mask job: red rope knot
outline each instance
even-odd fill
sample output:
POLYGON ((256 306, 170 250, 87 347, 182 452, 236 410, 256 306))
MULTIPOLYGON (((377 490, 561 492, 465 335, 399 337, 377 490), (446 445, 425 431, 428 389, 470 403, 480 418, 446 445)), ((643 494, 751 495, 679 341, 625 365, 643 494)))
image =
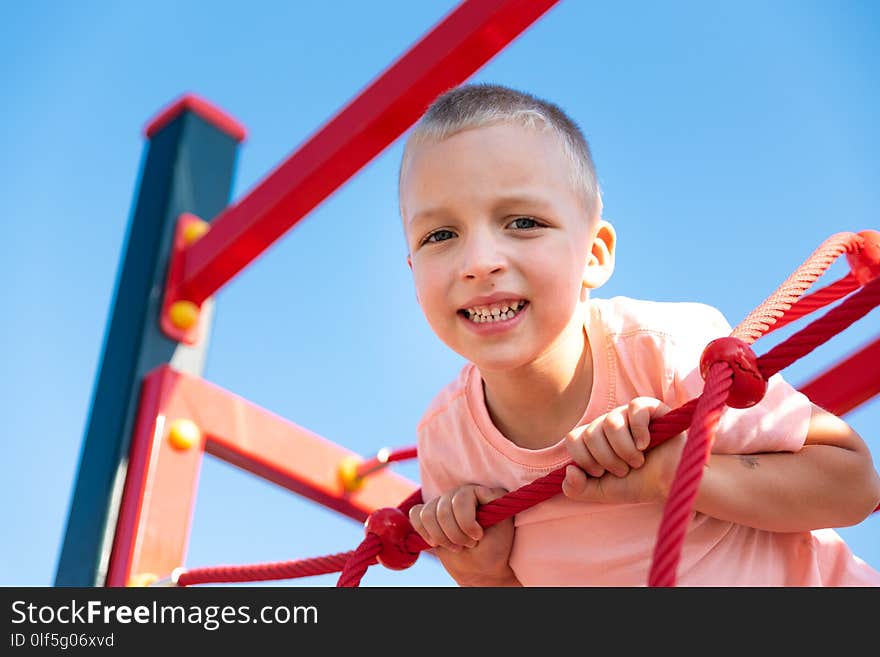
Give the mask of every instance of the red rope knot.
POLYGON ((863 286, 876 278, 880 277, 880 231, 874 230, 865 230, 857 233, 864 240, 861 248, 857 252, 845 254, 855 279, 863 286))
POLYGON ((413 565, 420 554, 411 552, 407 548, 406 543, 410 533, 418 536, 412 527, 406 515, 399 508, 389 507, 378 509, 371 513, 365 524, 367 534, 374 534, 381 540, 382 550, 376 557, 379 563, 392 570, 403 570, 413 565))
POLYGON ((751 407, 760 402, 766 391, 767 383, 759 368, 756 355, 747 343, 735 337, 722 337, 710 342, 704 350, 700 360, 700 373, 705 380, 712 365, 718 362, 724 362, 730 365, 733 373, 733 380, 726 403, 730 407, 742 409, 751 407))

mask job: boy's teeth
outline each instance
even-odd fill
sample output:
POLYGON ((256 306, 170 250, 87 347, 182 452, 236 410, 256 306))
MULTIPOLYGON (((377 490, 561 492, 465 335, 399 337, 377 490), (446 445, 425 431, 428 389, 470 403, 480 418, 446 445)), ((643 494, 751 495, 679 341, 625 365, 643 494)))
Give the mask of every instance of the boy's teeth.
POLYGON ((477 323, 500 321, 511 318, 524 307, 525 301, 523 300, 512 304, 507 303, 492 307, 482 307, 466 309, 468 319, 477 323))

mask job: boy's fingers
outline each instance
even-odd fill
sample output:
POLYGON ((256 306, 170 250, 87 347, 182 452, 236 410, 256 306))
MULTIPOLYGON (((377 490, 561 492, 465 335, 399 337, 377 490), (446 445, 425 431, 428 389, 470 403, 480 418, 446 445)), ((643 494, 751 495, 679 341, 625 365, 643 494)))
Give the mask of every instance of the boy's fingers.
POLYGON ((485 531, 476 518, 477 507, 491 502, 505 495, 508 491, 502 488, 495 488, 473 485, 475 486, 458 491, 453 500, 453 505, 455 509, 455 517, 460 528, 471 540, 464 545, 468 547, 475 547, 484 535, 485 531))
POLYGON ((476 509, 479 501, 479 497, 474 490, 480 487, 473 488, 463 488, 458 490, 452 498, 452 502, 453 514, 457 524, 461 529, 471 540, 466 543, 467 547, 475 547, 477 543, 482 537, 483 531, 476 519, 476 509))
POLYGON ((421 528, 420 534, 425 541, 433 547, 442 547, 457 550, 460 548, 451 543, 445 534, 437 519, 437 514, 436 509, 437 505, 442 497, 425 504, 415 506, 411 512, 411 522, 415 529, 421 528), (417 510, 416 517, 412 518, 413 510, 417 510))
POLYGON ((474 490, 477 502, 480 504, 486 504, 506 495, 508 491, 502 488, 493 488, 482 486, 477 486, 474 490))
POLYGON ((648 397, 638 397, 631 401, 629 406, 630 420, 630 426, 638 448, 642 450, 649 448, 651 438, 649 426, 652 419, 661 417, 671 411, 671 407, 660 400, 648 397))
MULTIPOLYGON (((627 407, 620 407, 608 413, 605 420, 604 427, 606 437, 616 457, 626 463, 629 467, 638 468, 644 464, 644 456, 637 447, 629 425, 627 407)), ((617 476, 623 476, 613 470, 617 476)))
POLYGON ((412 506, 409 510, 408 515, 410 523, 415 531, 424 539, 428 542, 425 534, 423 525, 421 521, 420 514, 423 504, 419 504, 412 506))
MULTIPOLYGON (((471 546, 473 543, 473 539, 465 533, 459 525, 455 510, 453 503, 454 496, 449 494, 441 496, 438 501, 437 508, 436 519, 442 531, 447 538, 450 549, 454 547, 460 549, 460 546, 471 546)), ((460 491, 455 493, 458 495, 460 491)))
POLYGON ((671 407, 661 400, 650 397, 637 397, 630 402, 631 407, 645 408, 649 409, 651 419, 661 417, 671 411, 671 407))
POLYGON ((603 432, 593 436, 587 447, 591 455, 603 469, 607 470, 619 478, 625 476, 629 471, 629 465, 617 455, 604 432, 604 425, 603 432))
POLYGON ((649 446, 651 436, 649 428, 652 408, 642 403, 637 399, 630 403, 629 408, 629 425, 636 447, 640 450, 644 450, 649 446))
POLYGON ((605 469, 599 464, 586 447, 585 440, 590 435, 585 431, 578 435, 569 435, 566 440, 566 447, 572 459, 577 466, 594 477, 600 477, 605 473, 605 469))
POLYGON ((563 494, 568 498, 579 501, 590 501, 593 497, 587 494, 588 489, 599 479, 590 479, 587 474, 574 465, 568 465, 566 470, 562 485, 563 494))

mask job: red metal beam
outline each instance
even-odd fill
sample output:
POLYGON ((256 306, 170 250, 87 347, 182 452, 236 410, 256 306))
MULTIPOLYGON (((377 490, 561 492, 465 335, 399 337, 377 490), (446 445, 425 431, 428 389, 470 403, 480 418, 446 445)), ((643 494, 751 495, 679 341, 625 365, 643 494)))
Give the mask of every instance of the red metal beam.
POLYGON ((133 576, 148 574, 164 577, 184 564, 202 456, 207 452, 361 522, 376 508, 398 505, 419 486, 389 470, 373 472, 355 492, 347 492, 339 475, 340 465, 347 459, 360 458, 354 453, 202 379, 182 374, 163 364, 144 378, 130 459, 106 582, 107 586, 125 586, 133 576), (171 429, 179 419, 190 421, 199 432, 190 446, 173 445, 171 429))
POLYGON ((842 416, 880 393, 880 337, 800 387, 800 391, 821 407, 836 415, 842 416))
POLYGON ((411 126, 438 95, 464 81, 554 5, 559 0, 465 0, 423 38, 387 69, 285 161, 278 166, 239 201, 214 218, 209 232, 186 250, 181 280, 177 288, 166 292, 173 300, 184 299, 199 305, 218 290, 411 126))

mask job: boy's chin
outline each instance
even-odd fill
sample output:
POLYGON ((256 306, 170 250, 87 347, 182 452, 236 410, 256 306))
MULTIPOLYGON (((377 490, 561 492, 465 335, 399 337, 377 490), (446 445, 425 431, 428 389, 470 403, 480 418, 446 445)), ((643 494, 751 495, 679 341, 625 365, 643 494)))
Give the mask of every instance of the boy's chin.
POLYGON ((473 363, 481 373, 509 373, 526 367, 534 360, 523 356, 522 351, 516 351, 508 354, 500 353, 489 354, 484 352, 477 354, 471 354, 470 357, 463 355, 468 361, 473 363))

